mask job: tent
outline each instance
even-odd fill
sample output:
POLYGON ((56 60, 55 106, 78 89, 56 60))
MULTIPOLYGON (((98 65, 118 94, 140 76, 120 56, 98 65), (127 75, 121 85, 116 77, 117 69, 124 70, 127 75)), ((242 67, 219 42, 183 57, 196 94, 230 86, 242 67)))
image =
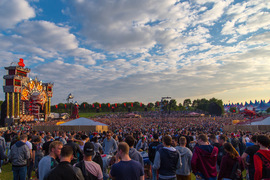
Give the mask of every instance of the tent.
POLYGON ((92 125, 96 126, 94 125, 108 126, 108 125, 92 120, 87 118, 81 117, 82 118, 75 119, 62 124, 59 126, 94 126, 92 125))
POLYGON ((251 123, 251 125, 270 125, 270 117, 266 118, 260 121, 256 121, 251 123))
POLYGON ((106 124, 101 123, 90 119, 81 117, 82 118, 75 119, 65 123, 60 124, 62 130, 69 131, 86 131, 86 132, 90 131, 94 132, 93 131, 97 132, 108 131, 108 125, 106 124))

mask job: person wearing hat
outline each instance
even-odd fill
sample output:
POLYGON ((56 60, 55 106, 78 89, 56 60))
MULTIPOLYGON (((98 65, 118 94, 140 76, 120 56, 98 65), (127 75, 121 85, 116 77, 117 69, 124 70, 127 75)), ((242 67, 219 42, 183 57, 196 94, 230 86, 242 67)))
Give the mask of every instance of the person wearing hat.
POLYGON ((86 142, 83 149, 84 156, 83 160, 75 164, 74 166, 80 168, 82 171, 83 175, 85 179, 86 180, 91 179, 95 179, 102 180, 103 178, 102 170, 100 166, 100 165, 93 161, 93 159, 92 159, 95 154, 94 148, 94 144, 90 142, 86 142))

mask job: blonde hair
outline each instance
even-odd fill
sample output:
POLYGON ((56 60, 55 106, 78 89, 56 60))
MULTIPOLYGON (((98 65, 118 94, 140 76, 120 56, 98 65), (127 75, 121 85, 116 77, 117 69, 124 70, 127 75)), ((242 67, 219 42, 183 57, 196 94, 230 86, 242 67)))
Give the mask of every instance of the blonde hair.
POLYGON ((224 146, 225 151, 234 159, 238 157, 239 157, 239 153, 237 151, 232 145, 231 143, 225 143, 224 146))

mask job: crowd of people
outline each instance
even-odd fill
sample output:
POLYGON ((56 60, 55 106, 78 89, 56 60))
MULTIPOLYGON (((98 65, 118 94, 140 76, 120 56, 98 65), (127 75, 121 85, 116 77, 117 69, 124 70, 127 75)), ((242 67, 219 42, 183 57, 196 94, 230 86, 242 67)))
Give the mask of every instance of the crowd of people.
POLYGON ((11 162, 14 180, 37 179, 43 180, 60 179, 66 180, 109 179, 141 179, 166 180, 191 179, 193 173, 197 179, 213 180, 230 179, 244 179, 257 180, 270 178, 270 145, 269 132, 246 132, 242 131, 226 132, 222 129, 226 125, 231 124, 232 120, 244 118, 240 114, 233 117, 194 117, 180 116, 176 113, 165 116, 156 112, 142 113, 140 118, 129 118, 120 116, 116 114, 99 116, 95 120, 109 125, 110 130, 106 132, 96 132, 68 131, 39 132, 33 129, 33 124, 23 124, 11 126, 8 130, 0 132, 0 158, 3 164, 11 162))

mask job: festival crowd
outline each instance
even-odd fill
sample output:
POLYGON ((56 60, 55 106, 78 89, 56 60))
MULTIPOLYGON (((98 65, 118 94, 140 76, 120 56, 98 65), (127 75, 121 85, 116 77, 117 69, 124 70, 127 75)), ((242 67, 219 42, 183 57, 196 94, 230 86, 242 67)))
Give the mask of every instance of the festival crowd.
POLYGON ((139 118, 124 117, 116 114, 104 115, 94 120, 110 125, 110 130, 106 132, 60 131, 47 132, 34 130, 33 124, 23 124, 10 126, 8 130, 0 132, 0 157, 2 166, 8 163, 12 163, 13 179, 17 180, 33 179, 46 180, 105 180, 109 179, 124 180, 141 180, 145 179, 162 180, 191 180, 192 178, 208 180, 248 179, 253 180, 270 179, 270 145, 269 132, 250 132, 238 130, 234 132, 225 132, 223 128, 235 119, 244 119, 240 114, 232 117, 194 117, 180 116, 176 113, 165 115, 155 112, 142 113, 139 118))

